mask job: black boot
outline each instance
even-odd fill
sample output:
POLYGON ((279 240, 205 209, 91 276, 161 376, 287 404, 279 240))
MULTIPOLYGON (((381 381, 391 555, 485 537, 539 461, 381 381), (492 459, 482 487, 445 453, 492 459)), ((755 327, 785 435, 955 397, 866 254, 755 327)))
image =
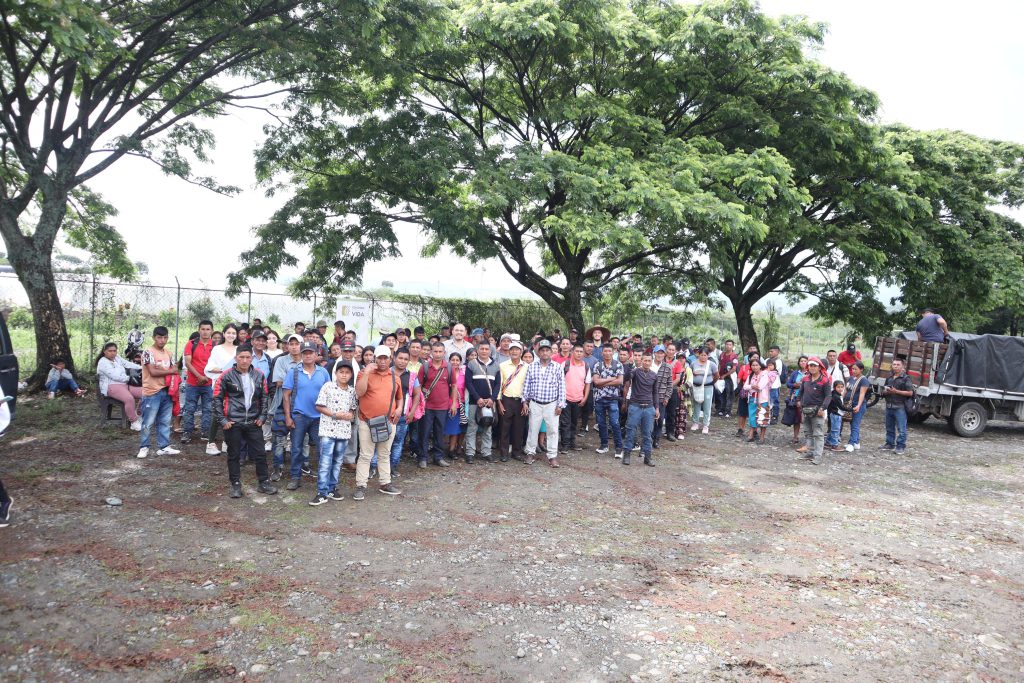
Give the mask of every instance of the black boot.
POLYGON ((242 489, 240 483, 231 483, 230 495, 231 498, 241 498, 243 494, 242 493, 242 489))
POLYGON ((652 459, 652 455, 646 455, 644 458, 644 464, 651 467, 654 467, 655 465, 652 459))
POLYGON ((622 464, 625 465, 630 465, 630 457, 631 459, 630 451, 626 450, 624 453, 622 460, 622 464))

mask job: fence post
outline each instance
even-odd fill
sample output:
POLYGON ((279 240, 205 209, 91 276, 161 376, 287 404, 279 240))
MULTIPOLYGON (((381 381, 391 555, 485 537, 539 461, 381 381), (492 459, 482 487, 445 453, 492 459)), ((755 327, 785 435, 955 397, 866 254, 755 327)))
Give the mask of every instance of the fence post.
POLYGON ((180 328, 180 282, 177 276, 175 276, 176 286, 176 306, 175 329, 175 352, 174 357, 177 358, 178 356, 179 332, 180 328))
POLYGON ((311 325, 315 327, 317 306, 317 300, 316 291, 313 294, 313 305, 312 314, 311 325))
POLYGON ((370 322, 369 326, 370 332, 370 338, 373 339, 375 335, 374 319, 375 315, 376 300, 371 297, 370 299, 371 307, 370 322))
POLYGON ((92 279, 91 307, 90 326, 90 348, 89 359, 93 358, 96 354, 95 349, 94 331, 95 327, 95 320, 97 301, 97 277, 95 272, 92 272, 92 279))
POLYGON ((251 286, 247 284, 248 295, 247 312, 247 324, 251 324, 251 303, 252 297, 251 286))

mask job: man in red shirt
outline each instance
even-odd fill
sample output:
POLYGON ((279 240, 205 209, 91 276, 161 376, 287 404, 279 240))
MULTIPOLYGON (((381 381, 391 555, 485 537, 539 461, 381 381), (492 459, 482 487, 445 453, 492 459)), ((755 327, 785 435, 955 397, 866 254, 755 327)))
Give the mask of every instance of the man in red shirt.
POLYGON ((191 441, 194 428, 196 409, 201 410, 200 433, 204 435, 208 433, 211 421, 212 409, 213 389, 210 379, 205 376, 204 372, 213 347, 212 338, 213 326, 210 320, 202 320, 199 325, 199 338, 188 342, 184 349, 184 364, 187 371, 183 412, 181 444, 186 444, 191 441))
POLYGON ((556 363, 563 364, 570 359, 573 349, 573 342, 566 338, 562 338, 558 344, 558 352, 552 356, 551 360, 556 363))
POLYGON ((450 462, 444 458, 446 451, 443 443, 445 423, 449 414, 454 415, 458 405, 456 377, 452 374, 450 366, 446 360, 446 346, 440 342, 433 342, 430 351, 430 360, 422 365, 419 372, 419 379, 425 407, 424 416, 420 419, 419 430, 419 439, 418 468, 426 468, 429 454, 437 466, 449 468, 450 462))
POLYGON ((562 453, 566 453, 570 450, 581 451, 583 447, 576 445, 577 426, 591 390, 592 376, 590 367, 584 360, 584 346, 578 342, 573 345, 569 359, 560 363, 564 366, 566 406, 559 424, 560 429, 559 442, 559 448, 562 453))
POLYGON ((853 343, 851 343, 847 346, 846 350, 838 354, 837 358, 838 362, 848 368, 858 361, 862 360, 861 354, 853 343))

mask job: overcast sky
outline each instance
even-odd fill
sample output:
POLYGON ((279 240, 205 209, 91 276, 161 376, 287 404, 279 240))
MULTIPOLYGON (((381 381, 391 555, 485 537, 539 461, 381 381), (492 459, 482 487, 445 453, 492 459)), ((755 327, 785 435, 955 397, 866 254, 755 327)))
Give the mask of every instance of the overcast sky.
MULTIPOLYGON (((762 7, 771 14, 801 14, 830 25, 830 33, 818 58, 881 95, 884 122, 902 122, 920 129, 949 128, 989 137, 1024 142, 1024 45, 1019 32, 1024 23, 1024 3, 1018 0, 961 2, 913 0, 762 0, 762 7)), ((126 239, 131 259, 148 262, 153 283, 173 283, 176 274, 184 284, 222 287, 226 273, 238 267, 238 252, 253 246, 251 227, 265 221, 281 200, 267 199, 255 185, 251 155, 261 138, 265 118, 255 111, 241 111, 212 123, 218 142, 210 172, 221 182, 242 187, 243 193, 229 199, 164 176, 148 162, 126 158, 98 177, 91 186, 121 211, 114 222, 126 239)), ((417 255, 424 242, 411 227, 399 230, 403 258, 367 267, 363 285, 377 288, 383 280, 392 280, 400 290, 424 294, 497 296, 529 296, 528 292, 507 275, 497 261, 475 268, 448 254, 426 260, 417 255)), ((254 284, 253 290, 280 291, 280 284, 254 284)))

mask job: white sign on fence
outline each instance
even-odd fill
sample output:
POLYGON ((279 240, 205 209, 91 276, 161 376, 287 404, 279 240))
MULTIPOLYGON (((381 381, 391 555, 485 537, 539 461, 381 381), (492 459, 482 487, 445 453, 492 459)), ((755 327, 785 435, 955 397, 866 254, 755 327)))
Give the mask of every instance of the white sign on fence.
MULTIPOLYGON (((370 301, 358 299, 339 299, 337 305, 337 319, 345 322, 347 330, 354 330, 356 334, 356 343, 363 346, 377 342, 379 336, 372 329, 372 305, 370 301)), ((334 323, 330 320, 329 325, 334 323)))

